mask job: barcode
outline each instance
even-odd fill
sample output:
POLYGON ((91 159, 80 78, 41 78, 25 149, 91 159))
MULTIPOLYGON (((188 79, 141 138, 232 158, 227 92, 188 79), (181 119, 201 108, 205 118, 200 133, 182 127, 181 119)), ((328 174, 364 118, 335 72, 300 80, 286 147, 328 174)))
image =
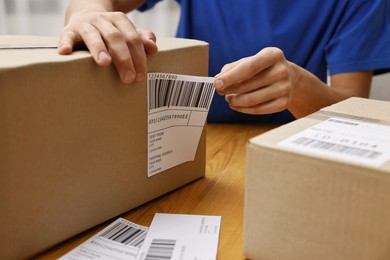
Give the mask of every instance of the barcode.
POLYGON ((187 107, 201 108, 208 109, 210 104, 214 88, 213 83, 205 82, 196 82, 179 80, 161 79, 152 79, 148 80, 149 92, 149 111, 156 108, 176 106, 187 107))
POLYGON ((343 154, 345 154, 362 158, 374 159, 381 155, 382 153, 375 151, 374 151, 367 149, 353 147, 344 145, 327 142, 317 140, 304 137, 301 137, 293 141, 293 143, 299 145, 307 147, 335 152, 343 154))
POLYGON ((104 232, 99 235, 99 237, 103 237, 113 241, 115 241, 123 244, 132 246, 137 247, 141 247, 142 244, 146 236, 147 232, 147 230, 141 229, 131 225, 125 223, 119 222, 117 222, 109 228, 104 232))
POLYGON ((151 245, 148 250, 145 260, 160 260, 171 259, 174 249, 176 242, 176 240, 168 239, 153 239, 151 245))
POLYGON ((340 124, 351 125, 356 126, 360 124, 352 122, 336 119, 331 119, 333 118, 329 119, 329 122, 340 123, 340 124))

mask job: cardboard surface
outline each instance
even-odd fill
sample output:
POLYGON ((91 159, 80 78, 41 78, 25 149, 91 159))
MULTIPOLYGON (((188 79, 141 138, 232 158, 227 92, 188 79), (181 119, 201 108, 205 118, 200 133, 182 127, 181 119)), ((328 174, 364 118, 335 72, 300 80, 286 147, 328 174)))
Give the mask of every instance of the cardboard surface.
POLYGON ((296 150, 280 146, 279 142, 329 118, 338 117, 378 124, 382 126, 390 126, 390 102, 356 98, 352 98, 321 110, 307 117, 277 128, 250 140, 247 146, 247 166, 244 227, 244 255, 251 259, 390 259, 390 160, 378 166, 365 165, 358 161, 354 162, 344 160, 341 156, 336 158, 296 150))
MULTIPOLYGON (((60 242, 89 228, 203 176, 205 172, 205 137, 203 132, 194 161, 185 163, 147 179, 147 115, 146 82, 129 85, 122 84, 113 67, 101 68, 96 65, 87 51, 79 51, 67 56, 59 56, 55 48, 45 48, 56 45, 58 39, 49 37, 15 36, 0 36, 0 207, 2 212, 0 216, 0 259, 17 259, 30 257, 60 242), (17 49, 9 49, 13 44, 17 49)), ((161 37, 158 41, 159 53, 148 57, 148 72, 160 72, 206 76, 208 63, 208 46, 205 42, 161 37)))

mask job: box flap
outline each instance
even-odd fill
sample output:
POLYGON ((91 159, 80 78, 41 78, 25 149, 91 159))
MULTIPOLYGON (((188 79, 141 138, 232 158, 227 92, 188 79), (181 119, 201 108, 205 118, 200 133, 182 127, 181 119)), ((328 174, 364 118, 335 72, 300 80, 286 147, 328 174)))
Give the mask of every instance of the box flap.
POLYGON ((59 55, 57 52, 58 37, 40 36, 10 35, 0 35, 0 70, 26 66, 43 63, 64 62, 72 60, 87 58, 91 58, 89 52, 85 51, 77 51, 70 55, 59 55))
POLYGON ((376 100, 356 97, 352 97, 343 101, 327 107, 314 114, 322 114, 332 116, 341 116, 347 114, 349 118, 362 119, 369 122, 390 125, 390 102, 386 101, 376 100))
MULTIPOLYGON (((9 35, 0 35, 0 70, 42 63, 61 62, 66 62, 72 60, 91 58, 91 56, 89 52, 85 50, 81 50, 74 52, 70 55, 59 55, 57 52, 58 37, 44 36, 9 35)), ((165 37, 167 38, 158 38, 157 42, 158 46, 159 52, 169 51, 196 46, 209 45, 205 42, 195 40, 181 39, 165 37)))
POLYGON ((57 48, 58 38, 54 37, 38 36, 14 35, 1 35, 0 38, 1 39, 0 44, 0 50, 7 49, 33 49, 38 48, 36 49, 53 48, 53 49, 57 48))

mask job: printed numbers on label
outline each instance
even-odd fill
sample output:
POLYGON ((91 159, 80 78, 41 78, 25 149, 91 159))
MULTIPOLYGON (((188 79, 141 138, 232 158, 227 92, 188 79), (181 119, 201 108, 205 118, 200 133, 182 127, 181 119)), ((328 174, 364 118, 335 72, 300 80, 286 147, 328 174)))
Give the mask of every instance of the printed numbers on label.
POLYGON ((177 80, 177 75, 173 74, 156 73, 151 73, 153 74, 148 74, 148 79, 151 80, 161 79, 168 80, 177 80))

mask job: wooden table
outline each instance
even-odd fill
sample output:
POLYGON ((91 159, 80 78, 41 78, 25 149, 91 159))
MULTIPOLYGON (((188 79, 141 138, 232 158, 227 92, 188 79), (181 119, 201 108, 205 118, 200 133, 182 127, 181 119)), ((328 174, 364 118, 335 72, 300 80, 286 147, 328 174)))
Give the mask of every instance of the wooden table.
MULTIPOLYGON (((168 213, 214 215, 222 216, 222 220, 218 250, 218 259, 244 259, 242 252, 243 244, 242 232, 243 226, 244 189, 246 162, 246 144, 248 139, 269 130, 275 126, 267 125, 212 124, 207 124, 206 129, 207 133, 206 160, 206 178, 202 178, 124 214, 120 216, 139 225, 149 226, 155 213, 168 213)), ((56 259, 80 244, 115 220, 110 220, 105 223, 87 231, 39 255, 36 259, 56 259)))

